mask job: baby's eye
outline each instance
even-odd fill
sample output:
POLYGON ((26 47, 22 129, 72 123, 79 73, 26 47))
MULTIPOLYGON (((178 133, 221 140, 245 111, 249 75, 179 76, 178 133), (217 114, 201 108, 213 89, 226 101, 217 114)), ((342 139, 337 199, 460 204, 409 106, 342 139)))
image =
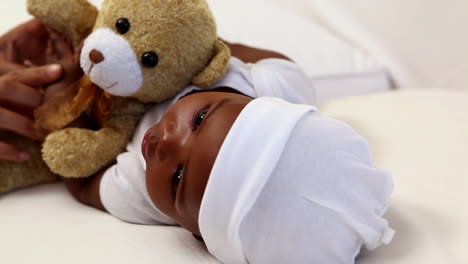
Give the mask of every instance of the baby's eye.
POLYGON ((177 191, 178 187, 183 175, 183 165, 178 165, 176 170, 172 177, 172 188, 175 194, 177 191))
POLYGON ((193 129, 194 131, 198 129, 201 125, 206 117, 208 112, 208 107, 205 107, 205 108, 201 110, 194 116, 193 123, 193 129))

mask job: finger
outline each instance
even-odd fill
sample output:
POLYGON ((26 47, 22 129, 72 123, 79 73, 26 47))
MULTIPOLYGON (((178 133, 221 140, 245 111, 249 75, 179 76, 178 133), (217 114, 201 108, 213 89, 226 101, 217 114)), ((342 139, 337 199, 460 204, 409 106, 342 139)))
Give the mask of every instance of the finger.
POLYGON ((7 109, 0 107, 0 129, 3 129, 14 132, 33 139, 40 139, 40 135, 37 133, 32 120, 17 113, 11 111, 7 109))
POLYGON ((60 58, 58 59, 69 58, 73 58, 75 54, 74 55, 74 50, 72 46, 63 40, 57 40, 55 43, 57 55, 60 58))
POLYGON ((29 60, 25 60, 23 64, 25 65, 23 66, 29 67, 27 68, 35 66, 33 62, 29 60))
POLYGON ((0 75, 6 74, 6 73, 24 68, 25 67, 19 64, 13 63, 7 60, 3 59, 0 58, 0 75))
POLYGON ((0 142, 0 160, 4 160, 11 161, 20 162, 28 160, 30 158, 30 154, 27 152, 19 149, 11 145, 7 144, 3 142, 0 142))
POLYGON ((72 57, 74 56, 74 50, 72 44, 65 39, 59 32, 49 28, 50 42, 52 45, 54 54, 55 54, 58 60, 65 58, 72 57))
POLYGON ((33 67, 14 71, 7 74, 11 79, 17 80, 31 86, 39 86, 53 82, 60 78, 63 70, 61 64, 53 64, 49 65, 37 67, 33 67))
POLYGON ((48 34, 47 27, 38 19, 35 18, 23 24, 24 30, 25 35, 40 37, 46 37, 48 34))
POLYGON ((24 84, 16 81, 4 80, 0 79, 0 101, 6 101, 14 104, 18 104, 24 106, 32 108, 36 108, 41 104, 42 100, 42 95, 38 89, 35 89, 24 84))
POLYGON ((77 48, 75 48, 75 54, 81 54, 82 49, 84 46, 84 41, 81 41, 77 48))

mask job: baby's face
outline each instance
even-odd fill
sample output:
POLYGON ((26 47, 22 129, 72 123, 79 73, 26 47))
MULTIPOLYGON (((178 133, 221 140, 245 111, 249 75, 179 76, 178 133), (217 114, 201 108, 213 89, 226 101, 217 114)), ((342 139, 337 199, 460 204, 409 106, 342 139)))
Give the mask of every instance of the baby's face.
POLYGON ((149 195, 153 202, 161 211, 175 220, 182 226, 193 233, 199 235, 198 219, 200 207, 206 185, 217 155, 226 136, 234 122, 242 110, 252 99, 243 95, 220 92, 203 92, 190 95, 180 100, 170 108, 161 121, 147 131, 142 143, 142 152, 146 162, 146 181, 149 195))

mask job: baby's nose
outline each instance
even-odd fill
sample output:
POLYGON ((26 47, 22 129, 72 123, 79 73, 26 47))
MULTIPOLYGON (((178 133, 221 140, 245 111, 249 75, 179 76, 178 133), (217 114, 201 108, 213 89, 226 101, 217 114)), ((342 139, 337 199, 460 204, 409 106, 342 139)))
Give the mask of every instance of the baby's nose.
POLYGON ((181 146, 180 145, 181 143, 176 131, 177 131, 176 125, 172 123, 169 123, 164 126, 162 130, 162 134, 159 140, 157 148, 157 156, 160 161, 164 161, 169 158, 174 156, 178 151, 181 146))
POLYGON ((105 58, 103 54, 99 51, 95 49, 94 49, 89 53, 89 57, 91 61, 95 64, 99 64, 101 62, 105 60, 105 58))

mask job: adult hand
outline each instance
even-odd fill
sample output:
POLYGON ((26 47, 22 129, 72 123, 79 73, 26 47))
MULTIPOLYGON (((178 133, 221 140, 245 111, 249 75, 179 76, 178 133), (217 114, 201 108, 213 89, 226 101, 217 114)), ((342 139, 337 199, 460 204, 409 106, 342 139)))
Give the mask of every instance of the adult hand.
MULTIPOLYGON (((6 130, 35 139, 39 139, 43 136, 34 129, 32 118, 32 114, 35 108, 44 101, 44 92, 50 97, 80 77, 82 73, 79 68, 78 54, 74 50, 69 41, 65 40, 59 33, 48 28, 36 18, 19 26, 0 37, 0 130, 6 130), (47 66, 38 67, 37 65, 58 64, 63 65, 47 66)), ((0 142, 0 160, 23 161, 29 159, 29 153, 5 142, 0 142)))
MULTIPOLYGON (((42 100, 42 92, 39 88, 44 85, 55 81, 62 75, 62 67, 58 64, 45 66, 26 68, 21 68, 9 72, 0 76, 0 130, 7 130, 34 139, 40 139, 44 136, 34 128, 34 123, 31 117, 31 113, 30 109, 33 109, 40 105, 42 100)), ((29 159, 29 153, 5 142, 0 142, 0 160, 23 161, 29 159)))
MULTIPOLYGON (((7 33, 0 37, 0 59, 11 63, 2 66, 5 73, 5 66, 8 71, 15 69, 19 66, 24 66, 26 61, 32 65, 44 65, 49 64, 51 60, 58 59, 55 54, 53 36, 50 35, 52 31, 43 24, 38 19, 34 19, 18 26, 7 33)), ((59 34, 54 32, 55 35, 59 34)))

